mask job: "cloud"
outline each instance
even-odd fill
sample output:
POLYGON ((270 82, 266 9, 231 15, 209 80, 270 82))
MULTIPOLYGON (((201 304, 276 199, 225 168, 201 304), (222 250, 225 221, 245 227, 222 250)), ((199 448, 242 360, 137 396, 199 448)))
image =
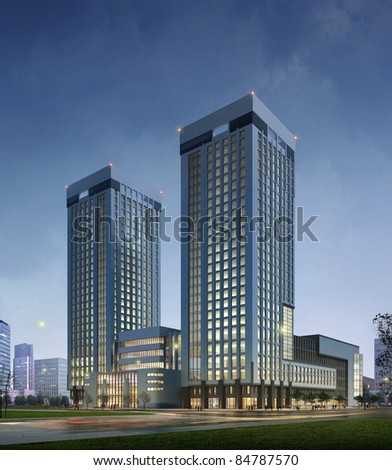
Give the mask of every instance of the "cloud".
POLYGON ((366 0, 333 0, 331 1, 325 1, 318 3, 318 7, 314 11, 314 18, 317 22, 320 28, 320 32, 325 33, 329 40, 338 40, 347 35, 352 31, 354 24, 359 12, 365 8, 369 2, 366 0))

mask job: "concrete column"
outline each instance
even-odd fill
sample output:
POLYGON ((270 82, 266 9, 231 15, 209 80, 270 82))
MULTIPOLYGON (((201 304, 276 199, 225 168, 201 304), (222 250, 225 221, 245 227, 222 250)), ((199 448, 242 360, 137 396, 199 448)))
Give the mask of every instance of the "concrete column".
POLYGON ((223 382, 223 380, 219 380, 218 382, 217 391, 217 395, 219 399, 220 407, 220 408, 224 409, 226 408, 225 397, 225 390, 223 382))
POLYGON ((129 400, 130 390, 129 383, 129 379, 127 376, 124 380, 123 393, 123 402, 122 406, 125 407, 129 407, 129 400))
POLYGON ((201 407, 202 405, 203 409, 208 408, 208 396, 207 392, 206 381, 201 381, 201 407))
POLYGON ((264 409, 265 409, 265 404, 266 392, 265 381, 263 380, 261 380, 261 408, 264 409))
POLYGON ((190 404, 189 387, 182 387, 181 390, 181 406, 184 408, 189 408, 190 404))
POLYGON ((289 382, 289 385, 287 389, 286 390, 286 403, 288 406, 292 406, 292 382, 289 382))
POLYGON ((234 396, 236 400, 238 410, 242 408, 242 393, 240 379, 236 379, 235 381, 234 388, 234 396))
POLYGON ((284 386, 283 381, 281 381, 278 389, 277 404, 278 407, 283 407, 284 401, 284 386))
POLYGON ((259 384, 257 387, 257 407, 260 409, 264 409, 265 407, 265 387, 264 380, 261 380, 260 386, 259 384))
POLYGON ((261 389, 261 385, 257 385, 256 387, 255 385, 257 397, 257 407, 258 409, 262 408, 262 404, 261 389))
POLYGON ((273 380, 271 380, 271 384, 269 388, 269 393, 268 398, 267 405, 269 408, 273 408, 274 407, 275 389, 275 385, 273 380))

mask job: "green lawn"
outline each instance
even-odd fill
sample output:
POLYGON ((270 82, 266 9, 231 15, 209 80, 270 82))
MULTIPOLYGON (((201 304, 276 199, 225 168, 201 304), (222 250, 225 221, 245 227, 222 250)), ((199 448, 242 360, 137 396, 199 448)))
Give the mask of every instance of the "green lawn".
POLYGON ((59 441, 51 443, 5 446, 0 449, 107 449, 118 450, 137 449, 141 450, 164 449, 219 449, 244 449, 267 450, 280 449, 285 450, 302 449, 339 449, 343 450, 350 449, 392 449, 392 419, 353 419, 345 420, 275 425, 224 430, 182 432, 161 434, 155 434, 136 436, 66 441, 59 441))
MULTIPOLYGON (((24 418, 52 418, 77 417, 92 416, 107 416, 130 415, 135 415, 144 414, 143 411, 132 411, 120 412, 112 411, 90 410, 92 411, 63 410, 59 411, 55 410, 38 410, 26 409, 24 410, 7 410, 7 419, 24 418)), ((4 417, 4 411, 3 414, 4 417)))

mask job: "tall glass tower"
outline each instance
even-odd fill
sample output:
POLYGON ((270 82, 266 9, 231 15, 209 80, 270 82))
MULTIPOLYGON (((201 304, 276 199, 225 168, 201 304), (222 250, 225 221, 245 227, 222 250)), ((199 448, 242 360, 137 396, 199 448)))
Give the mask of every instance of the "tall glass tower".
POLYGON ((11 363, 11 350, 10 341, 11 329, 9 324, 2 320, 0 320, 0 390, 5 390, 8 383, 8 379, 10 371, 11 363))
POLYGON ((67 187, 68 228, 68 387, 72 392, 74 402, 80 400, 87 388, 95 403, 117 403, 113 397, 117 385, 127 380, 126 374, 110 375, 116 372, 116 342, 121 331, 157 326, 160 322, 160 247, 157 224, 151 222, 157 219, 161 204, 127 185, 119 171, 109 166, 67 187))
POLYGON ((25 343, 21 344, 15 345, 14 356, 13 378, 14 384, 14 389, 23 392, 26 390, 34 391, 34 358, 33 345, 25 343))
POLYGON ((284 403, 289 391, 289 384, 284 382, 284 362, 293 360, 294 260, 293 221, 294 217, 294 168, 295 138, 255 95, 251 94, 183 128, 180 134, 181 172, 181 205, 184 222, 188 224, 188 237, 183 239, 181 255, 182 311, 182 381, 183 405, 188 406, 218 407, 275 406, 284 403))

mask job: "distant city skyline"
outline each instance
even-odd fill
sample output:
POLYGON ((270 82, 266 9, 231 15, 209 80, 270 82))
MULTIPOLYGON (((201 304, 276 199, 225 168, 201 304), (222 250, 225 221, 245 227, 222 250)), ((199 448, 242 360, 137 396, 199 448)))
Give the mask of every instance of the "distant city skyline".
MULTIPOLYGON (((295 335, 321 333, 358 345, 364 355, 364 374, 373 377, 374 361, 372 319, 378 312, 391 312, 390 276, 392 220, 385 216, 391 204, 390 182, 392 174, 389 137, 391 124, 392 97, 389 92, 392 70, 387 44, 392 43, 392 6, 381 0, 292 2, 246 1, 240 4, 231 0, 179 4, 170 0, 151 5, 96 1, 55 3, 48 1, 4 1, 0 21, 0 55, 4 71, 0 78, 0 157, 1 161, 0 298, 0 318, 12 326, 12 345, 25 342, 34 344, 36 358, 66 357, 66 260, 65 185, 112 163, 126 173, 136 189, 156 196, 172 217, 180 215, 180 162, 177 129, 253 90, 277 116, 284 116, 287 127, 298 136, 296 171, 296 206, 304 207, 304 216, 320 215, 313 227, 320 242, 295 242, 296 308, 295 335)), ((180 326, 180 243, 162 244, 162 324, 176 328, 180 326)))

